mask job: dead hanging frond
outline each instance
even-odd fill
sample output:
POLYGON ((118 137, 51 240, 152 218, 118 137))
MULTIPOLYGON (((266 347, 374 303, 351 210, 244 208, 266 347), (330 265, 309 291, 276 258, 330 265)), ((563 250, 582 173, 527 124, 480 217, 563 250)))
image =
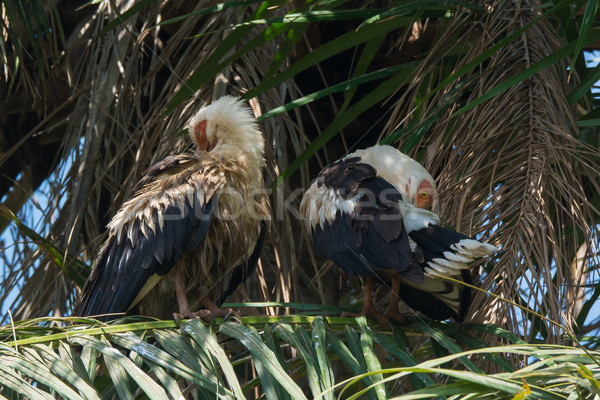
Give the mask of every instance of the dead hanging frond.
MULTIPOLYGON (((54 216, 44 220, 44 227, 55 244, 66 251, 66 257, 79 257, 91 265, 102 242, 105 226, 128 196, 144 169, 162 157, 183 151, 188 144, 187 135, 182 134, 186 121, 201 106, 212 101, 214 87, 225 93, 239 96, 258 85, 265 72, 265 59, 273 59, 278 50, 277 40, 271 41, 226 68, 215 81, 201 87, 192 99, 185 102, 168 115, 164 114, 174 95, 196 71, 202 70, 202 66, 229 33, 225 27, 234 26, 254 11, 251 6, 241 13, 237 7, 216 13, 187 17, 176 23, 161 25, 163 21, 207 7, 207 3, 183 4, 176 2, 164 2, 148 7, 105 32, 103 28, 111 21, 118 19, 135 2, 122 0, 102 3, 70 41, 86 45, 77 48, 74 88, 80 94, 69 117, 68 129, 63 142, 66 160, 63 171, 50 180, 50 185, 58 189, 50 194, 48 215, 54 216)), ((286 210, 275 217, 262 257, 269 262, 261 262, 260 276, 251 278, 259 282, 268 282, 262 289, 241 291, 242 299, 293 301, 293 287, 298 277, 294 274, 296 244, 291 233, 295 220, 286 210)), ((31 294, 43 288, 44 295, 19 296, 11 308, 17 319, 48 315, 61 316, 67 314, 75 299, 76 292, 71 281, 60 274, 51 261, 41 258, 35 268, 34 278, 24 282, 23 294, 31 294)), ((291 141, 298 155, 307 145, 296 129, 285 130, 295 123, 285 114, 265 121, 266 142, 276 146, 267 150, 267 181, 272 182, 294 157, 281 150, 291 141)), ((274 108, 284 102, 286 97, 298 97, 293 82, 270 90, 251 103, 258 115, 265 112, 260 107, 274 108)), ((281 200, 288 197, 291 191, 285 184, 273 195, 281 200)), ((232 50, 244 46, 241 40, 232 50)))
MULTIPOLYGON (((598 152, 578 140, 573 107, 565 100, 571 84, 568 80, 568 61, 558 59, 550 66, 524 79, 516 76, 552 54, 562 46, 551 20, 543 19, 530 27, 476 68, 451 84, 422 105, 422 120, 438 111, 439 115, 429 134, 419 139, 428 149, 424 162, 437 178, 441 202, 441 216, 457 229, 471 235, 479 235, 501 248, 497 257, 482 276, 481 286, 492 293, 531 309, 563 325, 569 332, 574 328, 586 281, 583 264, 594 257, 591 242, 599 212, 590 204, 585 188, 592 184, 597 190, 600 176, 597 166, 598 152), (468 111, 460 110, 501 83, 513 79, 514 85, 468 111), (445 110, 439 111, 442 104, 449 104, 445 110)), ((455 69, 467 64, 488 49, 539 16, 535 2, 497 2, 489 3, 485 16, 467 15, 453 20, 447 32, 460 32, 470 38, 470 48, 455 69)), ((478 293, 472 308, 474 321, 495 323, 530 339, 541 334, 548 343, 560 343, 564 331, 509 303, 478 293)), ((435 67, 443 61, 445 51, 453 48, 454 35, 449 34, 437 43, 412 87, 413 105, 416 92, 435 87, 435 67)), ((399 103, 397 115, 407 115, 406 103, 399 103)))
POLYGON ((8 83, 8 89, 4 96, 14 93, 33 100, 39 111, 49 110, 44 103, 52 103, 54 92, 57 88, 52 80, 61 77, 69 67, 64 61, 64 52, 65 40, 56 1, 33 0, 25 2, 21 2, 17 0, 3 0, 0 4, 0 84, 8 83))

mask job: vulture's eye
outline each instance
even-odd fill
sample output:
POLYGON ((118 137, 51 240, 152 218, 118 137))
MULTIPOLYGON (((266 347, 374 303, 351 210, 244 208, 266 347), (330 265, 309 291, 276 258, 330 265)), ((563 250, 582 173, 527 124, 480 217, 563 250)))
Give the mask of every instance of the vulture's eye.
POLYGON ((428 197, 428 193, 426 192, 422 192, 421 191, 420 196, 422 199, 426 199, 428 197))

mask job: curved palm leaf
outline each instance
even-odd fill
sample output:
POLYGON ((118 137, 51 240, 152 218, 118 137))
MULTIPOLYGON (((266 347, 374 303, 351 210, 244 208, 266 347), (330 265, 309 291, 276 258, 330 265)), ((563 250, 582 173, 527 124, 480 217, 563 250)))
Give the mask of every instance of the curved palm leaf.
POLYGON ((0 327, 0 333, 5 339, 0 342, 0 393, 7 397, 25 394, 31 398, 49 398, 54 394, 71 399, 108 397, 157 399, 193 395, 204 398, 240 399, 262 394, 268 399, 331 398, 358 398, 364 395, 371 399, 416 398, 453 395, 459 398, 476 395, 482 398, 510 398, 524 392, 533 398, 564 398, 574 391, 582 398, 595 393, 600 372, 597 353, 565 346, 525 343, 478 348, 465 351, 448 345, 478 339, 482 331, 501 330, 490 325, 463 326, 458 333, 454 324, 436 324, 434 337, 429 325, 417 320, 398 333, 375 325, 369 327, 364 319, 307 317, 299 325, 292 316, 266 326, 263 318, 243 317, 244 324, 228 322, 207 326, 196 320, 186 321, 178 328, 173 321, 150 321, 125 324, 102 325, 92 329, 81 320, 72 319, 73 325, 58 330, 39 327, 40 320, 17 323, 14 329, 17 340, 10 340, 13 330, 10 326, 0 327), (498 354, 515 355, 532 360, 529 365, 488 375, 467 361, 480 355, 496 361, 498 354), (433 343, 448 347, 449 355, 431 358, 433 343), (30 327, 36 327, 37 336, 31 337, 30 327), (412 346, 421 342, 419 350, 412 346))

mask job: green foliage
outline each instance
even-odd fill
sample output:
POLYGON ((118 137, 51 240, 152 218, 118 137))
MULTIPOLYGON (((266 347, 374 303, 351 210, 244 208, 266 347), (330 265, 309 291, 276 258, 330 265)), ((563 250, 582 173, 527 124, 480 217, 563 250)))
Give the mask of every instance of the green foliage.
POLYGON ((588 352, 568 346, 516 343, 485 347, 472 346, 464 352, 461 348, 478 340, 482 332, 494 334, 496 339, 503 341, 511 334, 489 325, 463 325, 416 320, 401 329, 368 324, 364 318, 349 318, 280 316, 276 322, 262 317, 243 317, 242 322, 221 322, 210 327, 197 320, 184 321, 179 327, 172 321, 119 322, 92 327, 85 319, 65 319, 70 325, 64 328, 42 328, 52 320, 23 321, 0 329, 0 393, 7 398, 17 398, 21 395, 37 399, 49 398, 56 394, 69 399, 112 397, 166 399, 195 394, 199 398, 246 399, 256 390, 268 399, 359 399, 411 399, 443 396, 509 399, 521 395, 530 398, 548 399, 587 398, 599 393, 600 364, 598 352, 588 352), (474 362, 489 360, 503 372, 485 374, 474 362), (528 365, 514 369, 504 362, 506 356, 528 361, 528 365), (445 355, 437 355, 436 346, 446 348, 445 355))

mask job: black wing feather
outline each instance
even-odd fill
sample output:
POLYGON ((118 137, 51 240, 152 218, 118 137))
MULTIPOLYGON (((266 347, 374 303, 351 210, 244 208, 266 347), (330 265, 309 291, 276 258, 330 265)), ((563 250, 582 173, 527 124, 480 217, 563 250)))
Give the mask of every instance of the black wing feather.
MULTIPOLYGON (((472 296, 471 289, 467 286, 445 281, 446 293, 434 291, 429 292, 405 285, 402 289, 399 296, 411 307, 434 319, 442 320, 451 317, 459 322, 463 320, 470 305, 472 296), (443 296, 451 292, 457 292, 452 303, 458 305, 458 310, 435 295, 443 296)), ((454 252, 450 246, 470 237, 438 225, 428 225, 430 226, 408 233, 412 240, 417 244, 417 249, 423 254, 423 264, 436 258, 446 258, 443 252, 454 252)), ((460 277, 463 282, 471 284, 471 274, 469 270, 463 270, 460 277)))
MULTIPOLYGON (((409 285, 402 284, 399 294, 401 299, 411 308, 418 311, 431 318, 438 320, 444 320, 452 317, 458 322, 462 322, 471 303, 472 295, 470 287, 449 282, 445 282, 446 293, 458 291, 456 302, 460 303, 457 311, 432 293, 414 287, 409 285)), ((461 273, 461 280, 466 283, 472 284, 471 274, 469 270, 463 270, 461 273)), ((442 296, 445 293, 435 293, 442 296)))
POLYGON ((317 180, 317 184, 334 190, 342 199, 350 199, 359 194, 360 199, 350 214, 338 210, 332 223, 317 224, 313 237, 316 248, 324 257, 330 259, 349 273, 365 276, 369 276, 381 270, 394 270, 419 283, 423 281, 423 273, 420 267, 413 262, 407 233, 402 220, 402 216, 397 202, 403 198, 396 188, 384 179, 378 176, 376 170, 371 166, 360 162, 360 158, 353 157, 340 160, 322 170, 317 180))
MULTIPOLYGON (((184 253, 195 249, 205 236, 213 217, 218 197, 214 195, 205 203, 201 203, 196 193, 193 204, 185 203, 186 210, 183 215, 175 204, 168 205, 163 213, 164 221, 163 229, 159 229, 158 216, 154 215, 156 232, 147 227, 145 236, 141 231, 138 220, 134 223, 135 241, 125 236, 118 243, 116 237, 111 237, 101 251, 83 296, 83 300, 75 315, 85 316, 105 314, 121 314, 127 311, 152 274, 165 275, 179 261, 184 253)), ((100 318, 108 321, 117 316, 100 318)))
POLYGON ((450 247, 464 239, 470 239, 469 237, 457 232, 438 225, 429 225, 428 227, 413 231, 409 235, 415 242, 423 252, 426 261, 436 258, 445 258, 443 253, 447 251, 452 251, 450 247))

